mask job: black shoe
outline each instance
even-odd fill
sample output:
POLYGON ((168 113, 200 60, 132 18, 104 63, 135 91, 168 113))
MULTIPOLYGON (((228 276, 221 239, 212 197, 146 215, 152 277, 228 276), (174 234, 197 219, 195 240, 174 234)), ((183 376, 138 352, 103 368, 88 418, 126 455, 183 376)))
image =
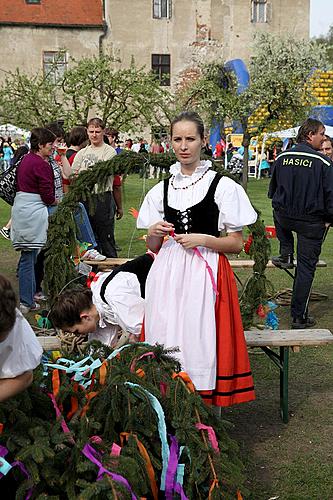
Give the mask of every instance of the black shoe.
POLYGON ((311 328, 316 325, 316 321, 315 320, 312 316, 308 316, 306 319, 300 318, 293 318, 292 323, 291 325, 292 329, 304 329, 311 328))
POLYGON ((272 257, 272 262, 276 267, 284 269, 290 269, 294 268, 294 258, 293 254, 288 254, 286 255, 282 255, 274 257, 272 257))

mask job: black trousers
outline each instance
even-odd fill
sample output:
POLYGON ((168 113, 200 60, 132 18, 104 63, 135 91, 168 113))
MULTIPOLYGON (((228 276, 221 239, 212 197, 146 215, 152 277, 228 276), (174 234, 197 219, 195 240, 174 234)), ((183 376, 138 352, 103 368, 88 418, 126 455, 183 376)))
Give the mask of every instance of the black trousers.
POLYGON ((117 252, 115 247, 114 226, 116 207, 112 192, 105 192, 94 196, 94 201, 95 209, 93 213, 90 213, 88 203, 84 202, 84 204, 88 213, 90 221, 98 246, 98 250, 107 257, 117 257, 117 252))
POLYGON ((325 231, 325 225, 324 221, 307 221, 289 218, 276 211, 273 214, 275 224, 277 237, 280 243, 280 251, 281 255, 294 254, 294 238, 293 231, 297 236, 297 265, 295 275, 291 305, 291 315, 293 318, 306 319, 308 312, 308 303, 317 263, 320 255, 323 238, 325 231))

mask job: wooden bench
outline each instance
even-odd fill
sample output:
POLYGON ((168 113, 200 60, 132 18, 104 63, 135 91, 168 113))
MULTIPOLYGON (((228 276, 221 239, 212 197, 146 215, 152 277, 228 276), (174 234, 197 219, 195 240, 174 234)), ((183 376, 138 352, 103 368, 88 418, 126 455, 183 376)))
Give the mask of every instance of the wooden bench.
MULTIPOLYGON (((83 262, 91 266, 97 266, 99 270, 104 270, 112 268, 117 266, 123 264, 132 259, 126 258, 108 258, 103 261, 94 261, 84 260, 83 262)), ((254 266, 254 261, 250 259, 233 259, 228 261, 233 269, 250 269, 254 266)), ((327 267, 326 262, 322 260, 318 260, 317 267, 327 267)), ((277 269, 269 259, 267 264, 267 268, 273 268, 277 269)))
MULTIPOLYGON (((288 397, 289 365, 289 347, 294 351, 298 351, 302 346, 315 346, 333 344, 333 335, 328 329, 305 329, 303 330, 253 330, 244 332, 246 341, 248 347, 258 347, 263 350, 280 370, 280 405, 281 417, 284 423, 288 423, 289 418, 288 409, 289 402, 288 397), (273 350, 273 348, 279 348, 279 353, 273 350)), ((60 339, 55 336, 51 336, 47 337, 39 336, 38 339, 44 350, 55 350, 59 351, 61 348, 60 339)))
POLYGON ((297 352, 302 346, 315 346, 333 344, 333 335, 328 329, 305 329, 303 330, 253 330, 244 332, 247 346, 252 347, 259 347, 264 351, 280 370, 280 405, 281 417, 284 423, 288 423, 289 418, 288 409, 288 389, 289 367, 289 348, 297 352), (279 348, 279 354, 272 349, 273 348, 279 348))

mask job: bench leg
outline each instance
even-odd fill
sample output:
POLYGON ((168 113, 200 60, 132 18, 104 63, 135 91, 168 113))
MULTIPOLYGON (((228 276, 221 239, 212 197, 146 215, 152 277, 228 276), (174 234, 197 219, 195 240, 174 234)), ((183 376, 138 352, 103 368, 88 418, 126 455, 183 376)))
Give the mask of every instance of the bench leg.
POLYGON ((289 419, 288 408, 288 382, 289 360, 289 347, 280 347, 280 406, 281 418, 284 423, 288 423, 289 419))

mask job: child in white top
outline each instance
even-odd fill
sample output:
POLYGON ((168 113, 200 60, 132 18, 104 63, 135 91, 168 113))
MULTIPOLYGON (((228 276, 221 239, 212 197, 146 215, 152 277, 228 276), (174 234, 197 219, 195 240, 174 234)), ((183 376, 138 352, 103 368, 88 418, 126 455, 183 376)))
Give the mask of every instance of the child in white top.
POLYGON ((0 304, 0 403, 12 397, 26 389, 33 382, 33 370, 39 365, 42 354, 42 349, 32 329, 27 321, 16 307, 16 297, 11 284, 8 279, 0 274, 0 295, 1 299, 0 304))

